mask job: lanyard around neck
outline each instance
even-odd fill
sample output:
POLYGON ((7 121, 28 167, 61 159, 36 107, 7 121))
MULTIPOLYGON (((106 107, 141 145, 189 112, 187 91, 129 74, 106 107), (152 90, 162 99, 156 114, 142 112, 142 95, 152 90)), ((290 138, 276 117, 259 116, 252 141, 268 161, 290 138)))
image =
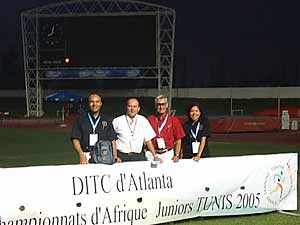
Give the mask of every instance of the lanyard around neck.
MULTIPOLYGON (((162 126, 158 126, 158 134, 160 135, 161 132, 166 124, 166 123, 168 119, 168 114, 167 114, 162 124, 160 125, 162 126)), ((157 120, 157 126, 158 124, 158 118, 157 120)))
POLYGON ((125 115, 126 121, 129 129, 131 133, 132 138, 134 135, 137 122, 137 118, 138 119, 136 115, 136 120, 135 118, 133 129, 132 129, 128 120, 127 115, 125 115))
POLYGON ((100 115, 98 118, 94 124, 94 122, 90 114, 91 113, 88 113, 88 117, 93 130, 93 134, 94 132, 95 134, 96 128, 100 120, 100 115))
POLYGON ((201 123, 197 122, 196 132, 194 133, 191 127, 191 129, 190 130, 191 134, 196 141, 197 141, 197 137, 199 130, 200 124, 201 123))

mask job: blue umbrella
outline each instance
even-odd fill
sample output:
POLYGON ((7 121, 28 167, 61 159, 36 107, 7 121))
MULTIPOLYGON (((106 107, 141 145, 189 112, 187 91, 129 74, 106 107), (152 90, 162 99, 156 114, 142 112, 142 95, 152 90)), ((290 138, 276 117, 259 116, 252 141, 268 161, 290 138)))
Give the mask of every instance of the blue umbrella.
MULTIPOLYGON (((60 91, 49 95, 45 97, 45 100, 49 102, 54 102, 71 103, 78 103, 83 101, 83 97, 78 95, 73 94, 65 91, 60 91)), ((62 116, 62 120, 64 123, 65 119, 65 110, 63 105, 62 108, 62 112, 61 110, 62 116)))

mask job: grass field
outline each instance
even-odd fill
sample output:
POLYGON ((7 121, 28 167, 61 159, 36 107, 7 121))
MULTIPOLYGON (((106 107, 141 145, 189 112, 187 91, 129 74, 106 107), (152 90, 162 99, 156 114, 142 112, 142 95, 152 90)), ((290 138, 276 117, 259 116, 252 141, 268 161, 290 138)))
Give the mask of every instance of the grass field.
MULTIPOLYGON (((71 145, 68 132, 55 132, 33 129, 0 128, 0 167, 9 167, 30 166, 49 165, 76 164, 78 161, 77 156, 71 145)), ((300 224, 300 217, 292 216, 275 212, 260 215, 225 217, 201 218, 192 219, 185 221, 173 222, 168 224, 189 225, 194 225, 199 224, 204 225, 215 224, 213 225, 240 224, 268 224, 293 225, 300 224)), ((210 142, 210 149, 212 156, 234 156, 243 155, 264 154, 290 152, 299 152, 299 147, 295 146, 273 145, 245 144, 237 144, 210 142)), ((298 209, 300 208, 299 179, 298 181, 298 209)))

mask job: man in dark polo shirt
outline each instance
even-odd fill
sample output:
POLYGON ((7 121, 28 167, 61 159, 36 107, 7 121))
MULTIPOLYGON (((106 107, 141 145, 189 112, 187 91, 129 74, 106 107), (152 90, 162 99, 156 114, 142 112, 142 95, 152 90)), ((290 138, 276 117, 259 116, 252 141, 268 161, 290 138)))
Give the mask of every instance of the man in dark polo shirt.
POLYGON ((114 158, 118 162, 119 160, 117 156, 116 143, 117 136, 113 129, 111 121, 106 119, 100 112, 102 105, 102 98, 97 94, 91 93, 88 98, 89 110, 79 115, 73 127, 71 137, 72 143, 74 148, 78 154, 80 160, 80 164, 88 164, 90 156, 90 151, 95 145, 98 140, 107 140, 112 141, 113 153, 114 158))

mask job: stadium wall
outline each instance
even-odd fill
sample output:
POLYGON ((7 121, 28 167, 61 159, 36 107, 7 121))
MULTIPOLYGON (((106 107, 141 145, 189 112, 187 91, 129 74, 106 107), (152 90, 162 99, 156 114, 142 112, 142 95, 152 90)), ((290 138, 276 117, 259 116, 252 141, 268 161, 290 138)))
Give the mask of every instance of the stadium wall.
MULTIPOLYGON (((175 105, 176 115, 181 117, 182 122, 186 121, 185 110, 187 103, 191 98, 202 99, 200 104, 204 105, 205 112, 210 116, 211 130, 215 133, 246 132, 252 132, 275 131, 281 129, 281 120, 277 105, 279 105, 280 99, 287 99, 283 101, 294 99, 298 100, 289 104, 283 104, 282 108, 289 106, 297 107, 297 114, 289 121, 297 120, 297 124, 300 124, 300 101, 300 87, 257 88, 249 88, 205 88, 173 89, 173 98, 176 98, 177 103, 175 105), (256 112, 265 109, 272 109, 276 113, 273 115, 269 115, 259 116, 256 112), (234 99, 234 105, 230 99, 234 99), (214 104, 208 104, 211 100, 214 104), (256 99, 261 99, 259 103, 256 99)), ((134 96, 139 97, 155 97, 157 94, 157 89, 117 89, 71 90, 67 90, 86 97, 89 92, 99 92, 104 97, 110 97, 114 98, 134 96)), ((0 98, 21 98, 25 99, 25 90, 0 90, 0 98)), ((57 91, 47 89, 43 91, 44 96, 57 91)), ((0 107, 1 110, 10 111, 13 118, 14 109, 0 107)), ((68 117, 68 121, 72 124, 72 117, 68 117)), ((52 111, 46 107, 48 115, 52 111)), ((106 109, 116 107, 116 105, 112 105, 106 109)), ((11 101, 6 99, 5 101, 11 101)))

